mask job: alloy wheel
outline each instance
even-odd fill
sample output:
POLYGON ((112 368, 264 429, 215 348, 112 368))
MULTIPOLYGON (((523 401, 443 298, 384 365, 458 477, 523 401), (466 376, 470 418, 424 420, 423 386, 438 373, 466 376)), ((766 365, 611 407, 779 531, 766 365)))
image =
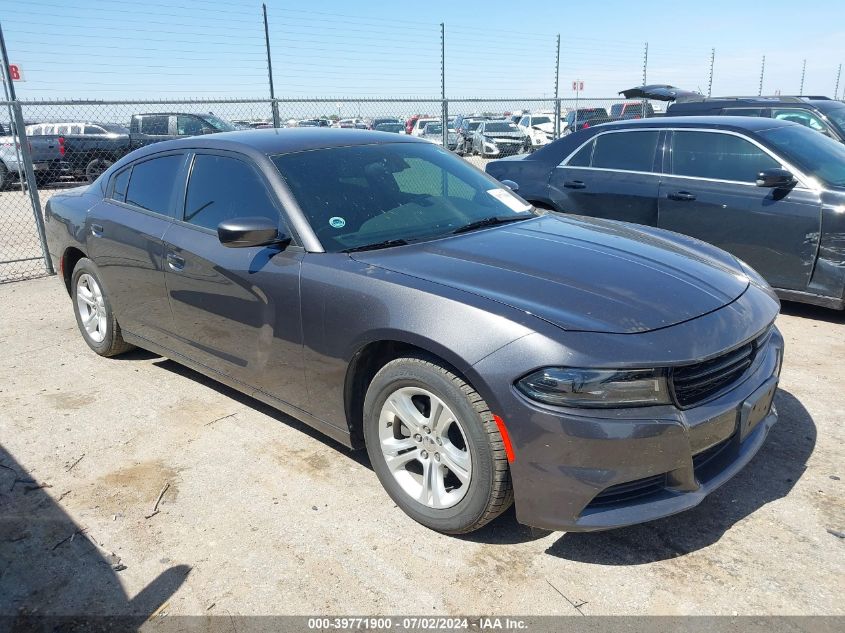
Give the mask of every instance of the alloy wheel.
POLYGON ((472 475, 472 460, 465 433, 456 415, 439 397, 427 390, 416 387, 403 387, 391 393, 382 407, 379 420, 379 444, 388 469, 404 492, 413 499, 429 508, 444 509, 454 506, 464 498, 469 488, 472 475))
POLYGON ((107 319, 103 293, 96 279, 87 273, 78 278, 76 286, 76 303, 81 322, 88 336, 96 343, 101 343, 105 338, 107 331, 107 319))

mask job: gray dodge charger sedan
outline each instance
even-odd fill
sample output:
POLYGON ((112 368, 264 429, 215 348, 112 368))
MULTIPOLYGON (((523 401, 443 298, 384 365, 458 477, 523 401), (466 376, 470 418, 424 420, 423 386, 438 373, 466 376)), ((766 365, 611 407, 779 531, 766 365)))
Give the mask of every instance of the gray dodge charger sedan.
POLYGON ((502 185, 440 147, 412 137, 378 132, 308 128, 227 133, 158 143, 127 155, 87 187, 52 196, 46 209, 49 250, 69 292, 82 337, 96 353, 111 357, 137 346, 165 355, 308 423, 352 448, 365 446, 376 474, 391 498, 412 518, 433 529, 456 534, 480 528, 515 502, 518 521, 534 526, 575 531, 606 529, 667 516, 693 506, 734 475, 756 454, 777 416, 773 405, 784 341, 773 324, 780 303, 762 278, 739 260, 712 246, 666 231, 605 220, 557 217, 540 213, 502 185))

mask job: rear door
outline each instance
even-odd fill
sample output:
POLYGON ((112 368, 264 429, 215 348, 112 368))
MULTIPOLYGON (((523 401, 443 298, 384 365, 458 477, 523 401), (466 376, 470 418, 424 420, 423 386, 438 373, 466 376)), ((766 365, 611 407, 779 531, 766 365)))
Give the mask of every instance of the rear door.
POLYGON ((651 225, 657 222, 657 200, 659 181, 655 168, 661 132, 657 130, 628 130, 600 133, 563 161, 552 172, 549 183, 549 196, 558 209, 563 212, 651 225))
POLYGON ((187 155, 183 152, 167 152, 135 162, 113 175, 107 186, 106 197, 89 211, 85 227, 90 256, 98 266, 102 280, 121 326, 127 331, 166 346, 173 331, 170 307, 165 290, 163 235, 171 224, 177 205, 178 182, 183 178, 187 155))
POLYGON ((709 242, 741 258, 759 272, 776 288, 806 290, 813 268, 819 240, 821 205, 818 193, 801 185, 785 190, 756 187, 756 174, 765 169, 785 166, 782 161, 748 138, 735 133, 711 130, 678 130, 672 133, 671 151, 667 156, 666 173, 660 186, 658 226, 709 242))
POLYGON ((303 249, 293 244, 283 248, 271 247, 227 248, 220 243, 216 229, 220 222, 240 217, 263 216, 273 219, 286 234, 290 235, 280 207, 263 176, 246 156, 229 152, 198 151, 191 161, 182 212, 165 236, 166 258, 166 283, 178 338, 176 351, 227 376, 291 404, 304 406, 306 395, 302 362, 299 278, 303 249))

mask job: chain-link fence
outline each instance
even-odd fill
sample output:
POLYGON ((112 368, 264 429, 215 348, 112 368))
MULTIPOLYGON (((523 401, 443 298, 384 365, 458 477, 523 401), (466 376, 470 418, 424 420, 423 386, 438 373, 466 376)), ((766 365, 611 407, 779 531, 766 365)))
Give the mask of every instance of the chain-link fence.
POLYGON ((39 231, 45 203, 55 192, 89 183, 115 161, 140 146, 168 139, 240 129, 302 126, 369 129, 415 135, 449 148, 483 170, 485 162, 508 155, 530 153, 579 128, 617 118, 650 115, 654 108, 646 102, 612 99, 488 99, 341 99, 153 101, 34 101, 0 102, 0 264, 0 283, 30 278, 50 273, 39 231), (15 133, 20 126, 26 132, 22 143, 15 133))

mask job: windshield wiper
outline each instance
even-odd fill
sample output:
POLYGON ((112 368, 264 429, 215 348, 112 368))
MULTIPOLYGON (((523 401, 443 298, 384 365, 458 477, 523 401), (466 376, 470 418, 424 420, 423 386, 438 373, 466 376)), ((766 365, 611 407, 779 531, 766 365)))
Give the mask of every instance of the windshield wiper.
POLYGON ((482 228, 518 221, 529 219, 534 214, 525 214, 527 215, 513 216, 494 216, 481 219, 460 227, 452 232, 452 234, 458 234, 482 228))
POLYGON ((341 252, 349 253, 354 252, 387 248, 395 246, 402 246, 410 243, 404 239, 392 239, 379 242, 352 247, 342 250, 341 252))

